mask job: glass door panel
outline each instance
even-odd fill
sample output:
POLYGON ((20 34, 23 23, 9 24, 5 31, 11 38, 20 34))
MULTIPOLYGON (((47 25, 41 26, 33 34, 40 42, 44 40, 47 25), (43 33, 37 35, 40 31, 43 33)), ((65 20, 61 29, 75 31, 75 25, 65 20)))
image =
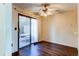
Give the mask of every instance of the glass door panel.
POLYGON ((38 42, 38 20, 36 19, 31 18, 31 43, 35 43, 38 42))
POLYGON ((21 48, 25 46, 30 44, 30 18, 23 16, 19 16, 19 48, 21 48))

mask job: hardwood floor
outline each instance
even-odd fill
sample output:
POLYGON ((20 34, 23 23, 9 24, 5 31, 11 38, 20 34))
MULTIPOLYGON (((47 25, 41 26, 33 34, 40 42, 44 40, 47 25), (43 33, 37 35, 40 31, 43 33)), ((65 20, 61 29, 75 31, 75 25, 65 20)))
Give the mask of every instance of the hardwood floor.
POLYGON ((53 43, 45 42, 41 42, 34 45, 33 43, 31 46, 27 46, 23 48, 19 49, 19 55, 22 56, 77 56, 78 54, 78 52, 76 48, 66 46, 53 43))

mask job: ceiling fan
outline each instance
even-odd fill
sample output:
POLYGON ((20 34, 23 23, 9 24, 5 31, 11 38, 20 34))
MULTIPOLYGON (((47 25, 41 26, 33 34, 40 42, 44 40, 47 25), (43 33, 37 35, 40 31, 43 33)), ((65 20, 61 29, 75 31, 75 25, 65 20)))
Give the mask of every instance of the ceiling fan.
POLYGON ((61 9, 57 7, 52 7, 54 6, 48 3, 43 3, 45 4, 41 4, 41 7, 38 13, 42 16, 46 16, 51 15, 58 13, 62 13, 66 10, 61 9))

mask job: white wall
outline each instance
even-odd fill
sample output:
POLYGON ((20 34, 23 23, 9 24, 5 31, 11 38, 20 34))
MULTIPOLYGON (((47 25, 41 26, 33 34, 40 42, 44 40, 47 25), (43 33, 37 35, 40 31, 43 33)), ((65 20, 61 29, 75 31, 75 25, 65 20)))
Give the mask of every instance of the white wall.
MULTIPOLYGON (((13 19, 12 17, 13 21, 13 30, 12 35, 13 33, 12 41, 13 45, 12 52, 16 52, 18 49, 18 12, 13 9, 15 8, 12 8, 12 15, 13 19), (15 31, 14 29, 16 26, 17 30, 15 31)), ((12 7, 13 7, 13 6, 12 5, 12 7)))
POLYGON ((5 5, 1 4, 0 5, 0 49, 1 47, 0 52, 0 56, 3 55, 5 55, 5 49, 4 51, 5 46, 4 42, 5 44, 5 36, 6 38, 5 31, 6 31, 5 28, 6 27, 5 20, 5 11, 4 13, 5 9, 5 5))
POLYGON ((78 7, 78 14, 77 12, 78 17, 77 15, 78 23, 77 21, 78 25, 78 55, 79 57, 79 3, 77 9, 78 7))
POLYGON ((2 4, 1 2, 0 7, 0 56, 3 55, 1 56, 7 55, 11 55, 12 51, 11 47, 12 39, 12 5, 10 4, 2 4))
POLYGON ((5 20, 6 18, 6 49, 5 47, 6 51, 6 54, 4 55, 12 55, 12 46, 11 48, 12 40, 12 5, 13 4, 9 3, 7 5, 6 3, 5 15, 6 15, 5 20))
POLYGON ((39 30, 38 28, 39 34, 38 33, 39 36, 38 38, 40 42, 41 40, 41 18, 40 17, 35 15, 31 12, 23 9, 15 6, 13 5, 12 11, 13 19, 13 33, 12 31, 13 36, 12 40, 13 44, 12 52, 16 52, 18 49, 18 13, 20 13, 24 15, 30 16, 36 18, 38 18, 36 19, 40 21, 38 21, 39 25, 38 23, 39 30), (15 31, 14 29, 16 26, 17 30, 15 31), (14 9, 15 7, 16 9, 17 10, 14 9))
POLYGON ((42 40, 51 42, 60 44, 69 46, 74 47, 78 48, 76 47, 78 46, 77 33, 77 27, 78 29, 77 24, 77 8, 76 10, 72 10, 68 12, 61 14, 57 14, 53 16, 48 16, 47 18, 43 18, 43 23, 41 24, 43 24, 42 28, 42 32, 43 36, 42 34, 42 40))

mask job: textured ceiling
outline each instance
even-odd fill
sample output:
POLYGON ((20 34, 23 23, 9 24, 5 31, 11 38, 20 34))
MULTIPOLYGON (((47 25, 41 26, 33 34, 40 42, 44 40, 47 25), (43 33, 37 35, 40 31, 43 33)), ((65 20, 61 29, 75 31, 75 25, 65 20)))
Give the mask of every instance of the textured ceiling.
MULTIPOLYGON (((41 7, 41 3, 14 3, 13 5, 17 6, 18 7, 24 8, 32 11, 33 12, 39 12, 39 10, 41 7)), ((64 4, 60 3, 62 4, 58 3, 59 4, 55 3, 57 4, 53 3, 55 4, 51 3, 50 4, 50 8, 53 9, 58 8, 59 9, 68 10, 66 11, 71 10, 78 8, 76 6, 78 5, 74 3, 62 3, 64 4)))

